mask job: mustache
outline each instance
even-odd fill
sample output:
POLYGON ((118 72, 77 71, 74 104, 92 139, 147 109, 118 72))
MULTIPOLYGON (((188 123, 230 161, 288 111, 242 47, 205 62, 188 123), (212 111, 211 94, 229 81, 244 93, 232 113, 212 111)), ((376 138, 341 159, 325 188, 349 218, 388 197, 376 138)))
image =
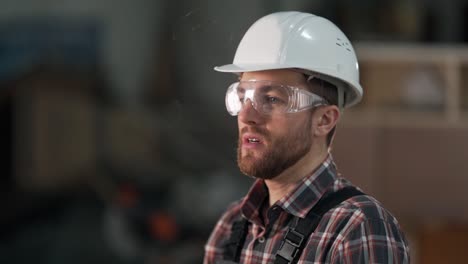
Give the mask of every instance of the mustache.
POLYGON ((268 131, 266 129, 258 127, 249 127, 245 126, 247 127, 243 127, 240 132, 240 135, 242 135, 249 132, 252 133, 258 134, 264 136, 266 138, 268 138, 268 131))

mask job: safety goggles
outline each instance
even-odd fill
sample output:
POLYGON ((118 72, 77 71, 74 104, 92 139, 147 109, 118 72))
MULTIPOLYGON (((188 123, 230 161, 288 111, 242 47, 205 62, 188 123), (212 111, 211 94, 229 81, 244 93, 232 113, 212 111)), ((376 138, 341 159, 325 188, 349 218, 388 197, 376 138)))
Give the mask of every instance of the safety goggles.
POLYGON ((248 100, 257 112, 267 115, 290 113, 294 113, 319 106, 324 105, 328 105, 328 102, 323 98, 315 94, 299 88, 280 84, 269 81, 242 81, 231 84, 227 90, 225 99, 227 111, 233 116, 238 115, 247 101, 248 100))

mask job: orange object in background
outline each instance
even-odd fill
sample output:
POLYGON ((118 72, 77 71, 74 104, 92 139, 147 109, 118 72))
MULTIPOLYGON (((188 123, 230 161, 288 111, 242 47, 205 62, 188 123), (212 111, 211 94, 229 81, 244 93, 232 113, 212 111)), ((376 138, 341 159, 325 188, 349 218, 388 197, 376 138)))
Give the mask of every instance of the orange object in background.
POLYGON ((151 234, 153 238, 164 241, 168 242, 172 242, 176 240, 179 232, 177 224, 175 218, 169 214, 161 212, 155 212, 150 215, 149 220, 149 229, 151 234))
POLYGON ((450 225, 445 224, 437 226, 429 226, 422 231, 419 236, 419 251, 418 255, 419 263, 429 264, 434 263, 467 263, 468 257, 468 223, 464 224, 450 225))

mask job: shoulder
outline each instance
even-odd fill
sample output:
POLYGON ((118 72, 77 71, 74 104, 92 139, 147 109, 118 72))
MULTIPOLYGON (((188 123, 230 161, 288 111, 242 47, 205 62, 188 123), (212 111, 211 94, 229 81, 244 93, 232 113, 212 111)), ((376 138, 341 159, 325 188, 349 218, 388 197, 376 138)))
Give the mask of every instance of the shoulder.
POLYGON ((325 214, 323 220, 329 223, 335 223, 335 225, 344 224, 342 227, 335 226, 341 235, 345 235, 363 226, 367 226, 371 227, 375 225, 384 224, 400 229, 400 225, 394 215, 383 206, 377 199, 372 196, 363 194, 365 195, 359 195, 348 199, 325 214))
POLYGON ((343 256, 351 256, 354 260, 371 257, 378 262, 388 259, 400 260, 395 263, 405 263, 409 256, 409 249, 408 244, 400 225, 397 220, 378 200, 371 196, 367 195, 361 195, 350 198, 339 205, 325 214, 317 230, 331 238, 328 242, 330 247, 330 251, 327 257, 342 259, 343 256))
MULTIPOLYGON (((373 223, 374 222, 386 222, 399 227, 399 223, 392 213, 384 207, 384 205, 373 196, 365 193, 360 194, 347 199, 324 214, 321 223, 325 222, 339 224, 345 224, 345 226, 337 226, 341 232, 348 232, 365 222, 373 223)), ((355 188, 362 192, 359 188, 343 177, 338 177, 333 184, 333 187, 331 188, 323 195, 322 199, 328 197, 326 196, 340 195, 344 189, 355 188)))
POLYGON ((362 220, 379 220, 393 222, 397 223, 397 221, 390 211, 387 210, 377 199, 372 196, 364 194, 364 195, 355 196, 345 201, 339 206, 334 210, 342 210, 354 213, 357 215, 359 215, 362 220))

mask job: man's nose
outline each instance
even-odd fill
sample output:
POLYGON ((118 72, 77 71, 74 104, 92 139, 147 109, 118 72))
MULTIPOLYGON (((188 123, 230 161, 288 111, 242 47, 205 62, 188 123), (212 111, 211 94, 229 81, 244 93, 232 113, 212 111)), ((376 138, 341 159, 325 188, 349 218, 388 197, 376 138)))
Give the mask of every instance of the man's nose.
POLYGON ((259 123, 262 119, 262 114, 257 111, 254 106, 254 103, 250 100, 252 99, 246 99, 243 103, 242 109, 240 111, 238 115, 239 120, 244 123, 249 124, 255 124, 259 123))

